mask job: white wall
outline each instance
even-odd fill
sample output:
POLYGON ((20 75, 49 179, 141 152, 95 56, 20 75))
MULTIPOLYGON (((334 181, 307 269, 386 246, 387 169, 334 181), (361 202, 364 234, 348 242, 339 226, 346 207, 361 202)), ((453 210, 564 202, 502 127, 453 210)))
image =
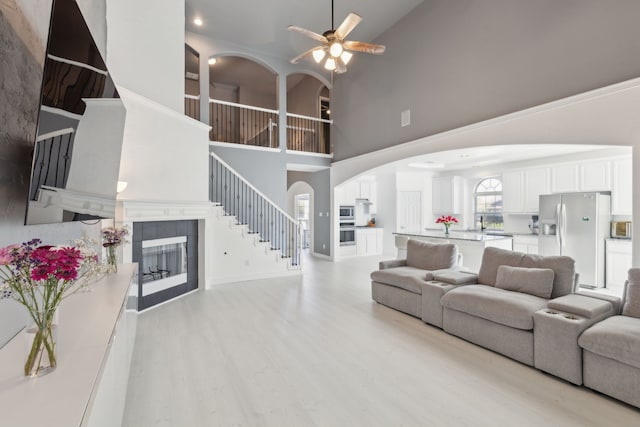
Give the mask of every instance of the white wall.
POLYGON ((116 187, 120 165, 125 123, 125 107, 120 99, 97 99, 85 101, 87 107, 78 125, 74 138, 73 157, 66 186, 65 188, 69 190, 107 196, 113 198, 116 194, 116 187))
POLYGON ((185 7, 184 0, 107 0, 106 17, 108 31, 107 46, 107 65, 117 85, 134 91, 143 96, 178 112, 184 112, 184 59, 185 7))
POLYGON ((187 201, 200 202, 209 200, 208 190, 209 176, 208 126, 146 99, 128 90, 118 87, 127 112, 120 168, 120 180, 129 183, 125 191, 119 194, 118 199, 146 201, 187 201))

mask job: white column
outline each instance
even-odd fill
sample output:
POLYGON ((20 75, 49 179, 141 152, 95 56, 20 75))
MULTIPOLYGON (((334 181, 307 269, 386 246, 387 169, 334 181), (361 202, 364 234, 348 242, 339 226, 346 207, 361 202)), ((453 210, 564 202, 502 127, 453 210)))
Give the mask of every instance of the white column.
POLYGON ((287 140, 286 142, 287 134, 286 129, 287 123, 287 119, 286 115, 287 111, 287 75, 282 73, 278 75, 278 109, 280 113, 279 117, 278 128, 279 139, 280 149, 285 152, 287 145, 287 140))
POLYGON ((199 61, 199 77, 200 99, 200 122, 210 125, 209 101, 210 87, 210 67, 208 63, 209 58, 214 54, 209 51, 204 52, 199 52, 200 56, 199 61))

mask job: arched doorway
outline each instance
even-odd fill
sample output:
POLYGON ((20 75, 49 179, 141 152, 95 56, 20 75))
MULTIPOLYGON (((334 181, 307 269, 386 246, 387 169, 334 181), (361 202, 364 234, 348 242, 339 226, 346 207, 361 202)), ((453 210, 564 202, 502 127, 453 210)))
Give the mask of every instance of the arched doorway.
POLYGON ((314 190, 307 182, 297 181, 290 186, 287 192, 288 198, 288 213, 297 221, 300 228, 300 247, 305 251, 309 251, 314 252, 313 248, 314 210, 314 190))

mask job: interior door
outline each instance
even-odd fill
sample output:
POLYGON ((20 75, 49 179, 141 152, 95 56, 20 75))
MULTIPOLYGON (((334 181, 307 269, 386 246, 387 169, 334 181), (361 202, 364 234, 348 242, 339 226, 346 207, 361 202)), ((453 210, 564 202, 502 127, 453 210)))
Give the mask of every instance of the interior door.
POLYGON ((422 191, 398 191, 398 217, 397 230, 401 233, 418 233, 422 231, 422 191))

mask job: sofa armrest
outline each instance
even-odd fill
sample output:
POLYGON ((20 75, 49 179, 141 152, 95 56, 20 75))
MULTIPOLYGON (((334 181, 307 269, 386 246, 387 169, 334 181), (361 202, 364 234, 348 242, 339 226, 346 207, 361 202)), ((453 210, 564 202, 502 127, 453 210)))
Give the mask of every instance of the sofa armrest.
POLYGON ((433 272, 433 280, 453 285, 477 284, 477 276, 475 273, 465 272, 459 270, 451 269, 446 269, 444 270, 438 270, 433 272))
POLYGON ((395 259, 397 260, 393 260, 383 261, 379 262, 379 269, 382 270, 386 269, 391 268, 406 266, 407 264, 406 259, 395 259))
POLYGON ((569 294, 549 301, 546 306, 550 309, 576 315, 587 319, 596 320, 601 320, 615 314, 615 307, 611 302, 603 299, 593 298, 589 296, 574 294, 569 294))
POLYGON ((587 290, 582 289, 574 294, 586 297, 595 299, 609 302, 613 307, 614 314, 620 314, 622 310, 622 298, 612 295, 602 294, 587 290))

